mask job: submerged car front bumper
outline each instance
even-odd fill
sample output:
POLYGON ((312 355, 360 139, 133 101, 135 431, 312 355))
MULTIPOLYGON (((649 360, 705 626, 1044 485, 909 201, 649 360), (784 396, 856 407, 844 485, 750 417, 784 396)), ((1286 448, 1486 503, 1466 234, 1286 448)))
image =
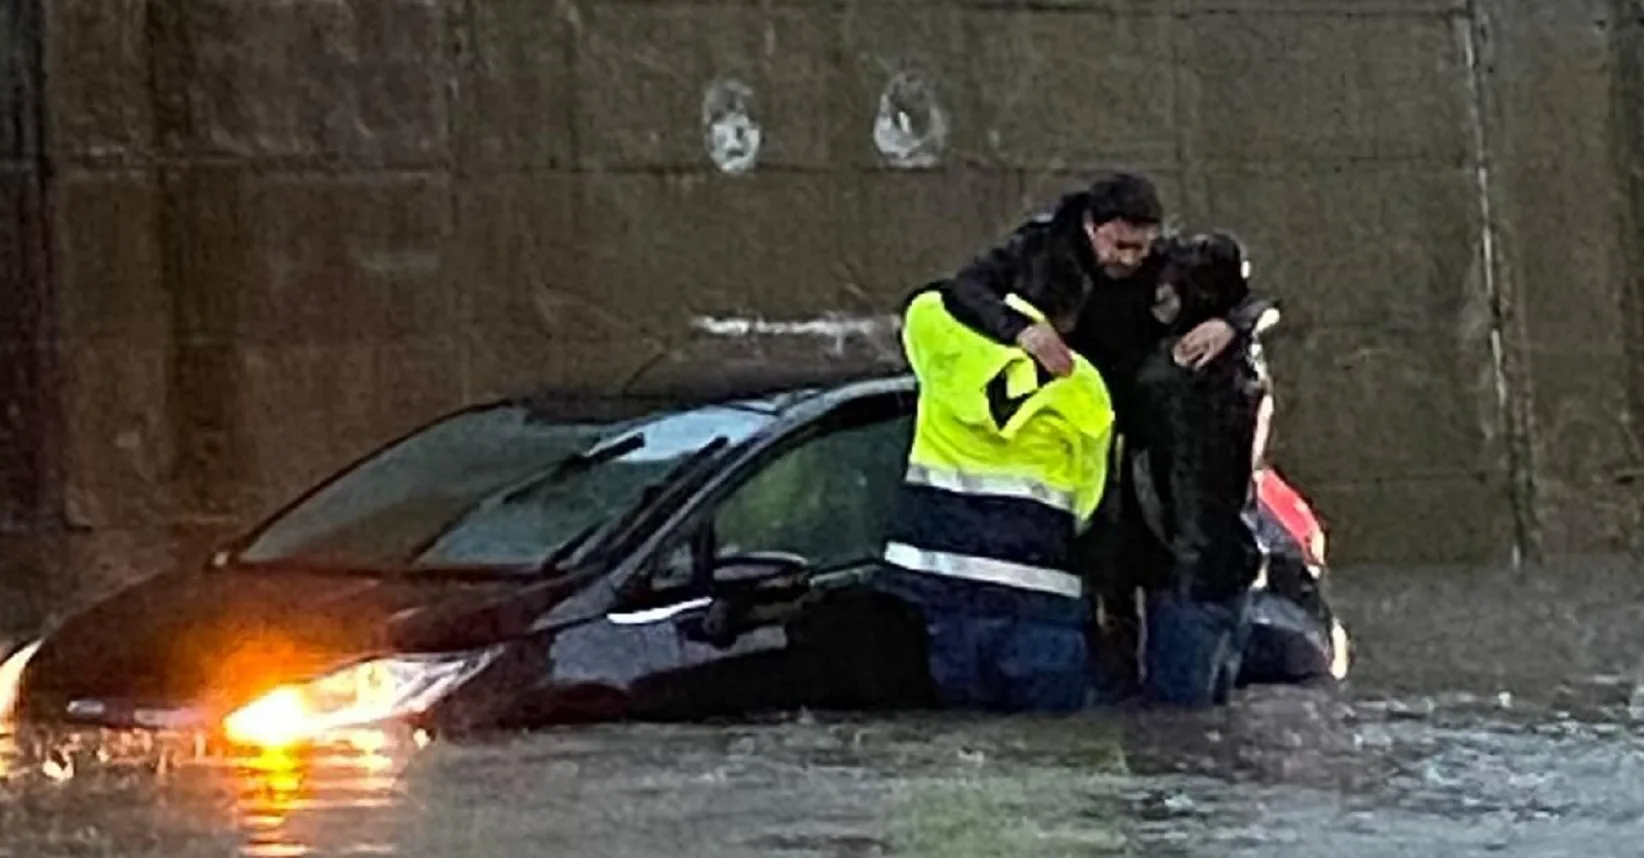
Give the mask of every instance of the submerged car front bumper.
POLYGON ((0 666, 0 723, 22 721, 118 728, 201 731, 216 734, 233 743, 269 747, 283 747, 322 739, 326 734, 394 722, 413 722, 496 662, 507 648, 499 645, 466 652, 397 655, 352 663, 316 677, 275 683, 256 698, 245 702, 192 701, 172 706, 118 696, 67 695, 29 689, 25 672, 39 641, 17 651, 0 666))

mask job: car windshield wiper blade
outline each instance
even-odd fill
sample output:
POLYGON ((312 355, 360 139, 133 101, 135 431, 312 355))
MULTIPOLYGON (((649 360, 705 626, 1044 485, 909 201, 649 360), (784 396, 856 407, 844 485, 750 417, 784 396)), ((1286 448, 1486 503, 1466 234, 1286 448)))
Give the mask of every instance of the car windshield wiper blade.
POLYGON ((510 505, 517 502, 539 487, 554 482, 572 474, 587 470, 643 448, 647 442, 643 434, 634 434, 602 447, 568 456, 557 463, 545 475, 529 480, 498 499, 501 505, 510 505))
POLYGON ((683 458, 660 477, 647 486, 647 492, 658 491, 683 478, 695 470, 696 466, 720 451, 730 443, 729 436, 718 435, 697 450, 683 458))
POLYGON ((592 523, 560 545, 538 565, 538 572, 551 571, 560 566, 595 535, 601 532, 620 533, 657 493, 694 471, 697 465, 706 460, 729 444, 730 438, 720 435, 678 461, 661 476, 647 485, 636 502, 628 506, 625 512, 613 518, 592 523))
POLYGON ((601 521, 596 521, 586 526, 558 546, 537 565, 537 572, 555 571, 598 531, 606 524, 601 521))
POLYGON ((683 458, 657 479, 649 483, 642 491, 639 499, 622 514, 609 523, 608 533, 619 534, 625 531, 641 513, 659 494, 683 480, 696 474, 700 466, 730 444, 729 436, 719 435, 702 447, 683 458))
MULTIPOLYGON (((496 503, 501 506, 509 506, 518 503, 539 487, 635 451, 645 446, 645 437, 641 434, 634 434, 606 446, 575 454, 560 460, 545 474, 526 480, 497 499, 496 503)), ((407 555, 415 562, 470 519, 477 510, 470 508, 461 512, 416 545, 407 555)))

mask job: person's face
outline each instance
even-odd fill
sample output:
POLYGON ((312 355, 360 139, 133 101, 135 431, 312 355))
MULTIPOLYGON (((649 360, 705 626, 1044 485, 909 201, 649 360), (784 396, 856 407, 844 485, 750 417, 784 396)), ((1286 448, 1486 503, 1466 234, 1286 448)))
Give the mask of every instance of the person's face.
POLYGON ((1181 310, 1181 302, 1179 289, 1172 283, 1161 281, 1156 287, 1152 313, 1159 322, 1167 325, 1173 323, 1180 314, 1181 310))
POLYGON ((1117 219, 1098 225, 1087 217, 1085 227, 1098 264, 1107 276, 1115 279, 1127 276, 1135 271, 1145 258, 1150 247, 1159 234, 1159 226, 1137 226, 1123 220, 1117 219))

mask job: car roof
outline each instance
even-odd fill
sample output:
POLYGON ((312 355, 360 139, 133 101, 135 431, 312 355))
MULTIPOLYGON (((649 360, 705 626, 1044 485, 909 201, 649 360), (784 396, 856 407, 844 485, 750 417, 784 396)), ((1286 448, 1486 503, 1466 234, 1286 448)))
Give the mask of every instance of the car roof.
POLYGON ((905 371, 878 371, 859 373, 766 374, 748 378, 725 377, 697 380, 664 388, 605 392, 574 389, 547 389, 495 401, 489 404, 523 406, 544 419, 560 421, 619 421, 650 415, 716 407, 753 411, 776 418, 798 417, 817 408, 823 409, 864 396, 912 391, 914 378, 905 371))

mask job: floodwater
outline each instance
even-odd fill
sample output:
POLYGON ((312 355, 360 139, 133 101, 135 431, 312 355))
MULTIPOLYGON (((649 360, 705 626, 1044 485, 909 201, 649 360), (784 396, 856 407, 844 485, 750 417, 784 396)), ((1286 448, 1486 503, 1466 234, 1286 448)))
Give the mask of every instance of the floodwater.
POLYGON ((1364 648, 1352 684, 1339 690, 1267 689, 1246 694, 1231 707, 1210 713, 1126 712, 1059 720, 938 716, 879 718, 805 714, 753 724, 583 727, 452 742, 397 735, 303 760, 278 754, 223 759, 186 737, 100 734, 0 736, 0 856, 579 856, 1332 856, 1602 856, 1636 854, 1644 830, 1644 568, 1618 562, 1563 571, 1357 570, 1340 573, 1339 602, 1364 648))

